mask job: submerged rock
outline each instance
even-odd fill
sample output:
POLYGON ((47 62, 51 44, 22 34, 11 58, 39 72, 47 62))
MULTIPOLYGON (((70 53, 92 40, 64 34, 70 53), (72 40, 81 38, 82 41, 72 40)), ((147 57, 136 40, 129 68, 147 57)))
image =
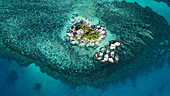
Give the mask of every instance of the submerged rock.
POLYGON ((17 80, 18 80, 18 76, 17 72, 13 70, 13 71, 10 72, 6 79, 6 84, 9 86, 14 86, 17 80))
POLYGON ((42 84, 40 83, 35 83, 35 85, 33 89, 36 90, 40 90, 42 86, 42 84))
MULTIPOLYGON (((93 85, 98 84, 102 84, 108 81, 118 81, 131 75, 135 73, 135 74, 140 70, 147 69, 153 67, 162 66, 163 63, 166 62, 168 53, 168 45, 160 45, 160 42, 169 41, 169 37, 170 28, 168 24, 164 18, 151 10, 150 8, 144 8, 135 3, 117 2, 104 2, 100 3, 92 2, 92 4, 95 10, 92 10, 92 8, 85 7, 86 15, 92 13, 103 22, 105 22, 106 30, 109 30, 114 37, 115 38, 120 41, 123 46, 119 50, 119 57, 115 57, 115 59, 120 59, 118 64, 113 64, 111 59, 108 60, 111 62, 106 62, 101 64, 101 62, 97 61, 92 53, 90 53, 94 51, 83 50, 79 48, 75 48, 75 46, 64 40, 60 38, 61 31, 64 26, 66 16, 74 10, 78 10, 73 5, 77 3, 64 3, 56 5, 52 3, 45 4, 41 2, 34 4, 23 1, 24 3, 7 4, 11 7, 2 6, 0 13, 0 54, 11 58, 16 60, 22 64, 20 65, 28 65, 34 63, 38 66, 40 66, 41 71, 44 72, 53 77, 72 84, 89 84, 93 85), (160 54, 160 50, 164 50, 163 53, 160 54), (61 6, 67 6, 64 8, 61 6)), ((99 59, 101 58, 95 57, 99 59)))

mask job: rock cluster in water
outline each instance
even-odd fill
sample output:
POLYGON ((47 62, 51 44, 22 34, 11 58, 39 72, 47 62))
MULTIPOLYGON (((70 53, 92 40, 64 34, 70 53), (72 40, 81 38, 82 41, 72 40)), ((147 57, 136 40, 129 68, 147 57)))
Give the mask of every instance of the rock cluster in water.
POLYGON ((119 47, 120 46, 120 42, 115 41, 111 41, 111 44, 110 45, 106 47, 102 47, 100 48, 100 52, 96 52, 94 56, 95 56, 96 59, 102 62, 107 62, 107 61, 112 63, 116 63, 114 62, 118 63, 119 59, 118 50, 117 52, 116 47, 119 47))

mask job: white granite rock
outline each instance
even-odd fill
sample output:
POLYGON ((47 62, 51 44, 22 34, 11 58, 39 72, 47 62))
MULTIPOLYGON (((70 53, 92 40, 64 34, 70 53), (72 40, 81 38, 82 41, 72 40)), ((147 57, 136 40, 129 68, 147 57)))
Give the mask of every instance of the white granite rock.
POLYGON ((111 57, 113 57, 115 52, 113 51, 111 51, 110 54, 111 57))
POLYGON ((109 53, 111 52, 108 50, 106 50, 107 55, 109 53))
POLYGON ((110 48, 111 50, 116 48, 117 47, 113 44, 111 44, 110 48))
POLYGON ((113 44, 116 46, 120 46, 120 44, 121 43, 117 42, 113 44))
POLYGON ((109 58, 108 61, 112 63, 114 63, 114 62, 113 58, 109 58))
POLYGON ((73 36, 73 33, 68 33, 66 34, 70 37, 73 36))
POLYGON ((103 51, 106 49, 103 47, 101 47, 100 50, 103 51))
POLYGON ((75 24, 79 22, 75 21, 72 23, 75 24))
POLYGON ((104 58, 102 61, 101 59, 101 62, 105 62, 104 58))
POLYGON ((96 28, 100 28, 100 25, 97 25, 96 28))
POLYGON ((103 53, 101 52, 99 52, 99 56, 103 56, 103 53))
POLYGON ((102 58, 106 61, 109 59, 106 58, 102 58))
POLYGON ((105 34, 106 32, 105 31, 101 31, 101 34, 105 34))
POLYGON ((96 51, 95 56, 97 59, 98 57, 98 53, 96 51))
POLYGON ((76 44, 76 41, 70 41, 71 44, 76 44))
POLYGON ((84 46, 86 44, 84 43, 80 43, 84 46))
POLYGON ((109 56, 110 55, 106 54, 105 53, 104 58, 107 58, 107 60, 109 56))
POLYGON ((77 34, 84 34, 84 33, 83 29, 79 29, 78 31, 77 29, 77 34))
POLYGON ((99 57, 96 59, 100 60, 103 58, 99 57))

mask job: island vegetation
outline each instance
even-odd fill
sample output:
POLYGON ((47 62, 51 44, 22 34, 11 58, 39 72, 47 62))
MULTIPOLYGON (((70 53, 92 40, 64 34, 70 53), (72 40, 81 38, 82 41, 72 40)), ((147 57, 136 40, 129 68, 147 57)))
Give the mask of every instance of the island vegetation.
POLYGON ((82 21, 82 20, 79 22, 75 21, 73 22, 73 26, 69 27, 67 34, 68 38, 69 36, 70 42, 71 43, 73 44, 82 43, 82 45, 84 45, 90 42, 93 43, 95 43, 99 41, 102 41, 105 37, 106 31, 105 33, 105 28, 99 25, 95 26, 97 25, 93 25, 89 26, 91 24, 87 24, 86 21, 82 21))

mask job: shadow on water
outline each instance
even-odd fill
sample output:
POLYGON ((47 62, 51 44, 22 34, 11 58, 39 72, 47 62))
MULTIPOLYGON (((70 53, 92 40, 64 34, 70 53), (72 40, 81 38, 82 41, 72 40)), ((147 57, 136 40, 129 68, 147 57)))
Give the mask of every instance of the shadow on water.
POLYGON ((36 90, 40 90, 42 88, 42 84, 41 83, 37 83, 36 81, 34 88, 32 89, 36 90))
POLYGON ((17 80, 18 80, 18 76, 16 71, 14 70, 12 71, 8 74, 8 75, 6 79, 6 81, 5 81, 8 86, 14 86, 17 80))
POLYGON ((149 96, 154 96, 154 93, 152 92, 150 92, 146 95, 149 96))
POLYGON ((163 92, 165 89, 165 84, 162 84, 158 89, 159 94, 160 93, 164 93, 163 92))

